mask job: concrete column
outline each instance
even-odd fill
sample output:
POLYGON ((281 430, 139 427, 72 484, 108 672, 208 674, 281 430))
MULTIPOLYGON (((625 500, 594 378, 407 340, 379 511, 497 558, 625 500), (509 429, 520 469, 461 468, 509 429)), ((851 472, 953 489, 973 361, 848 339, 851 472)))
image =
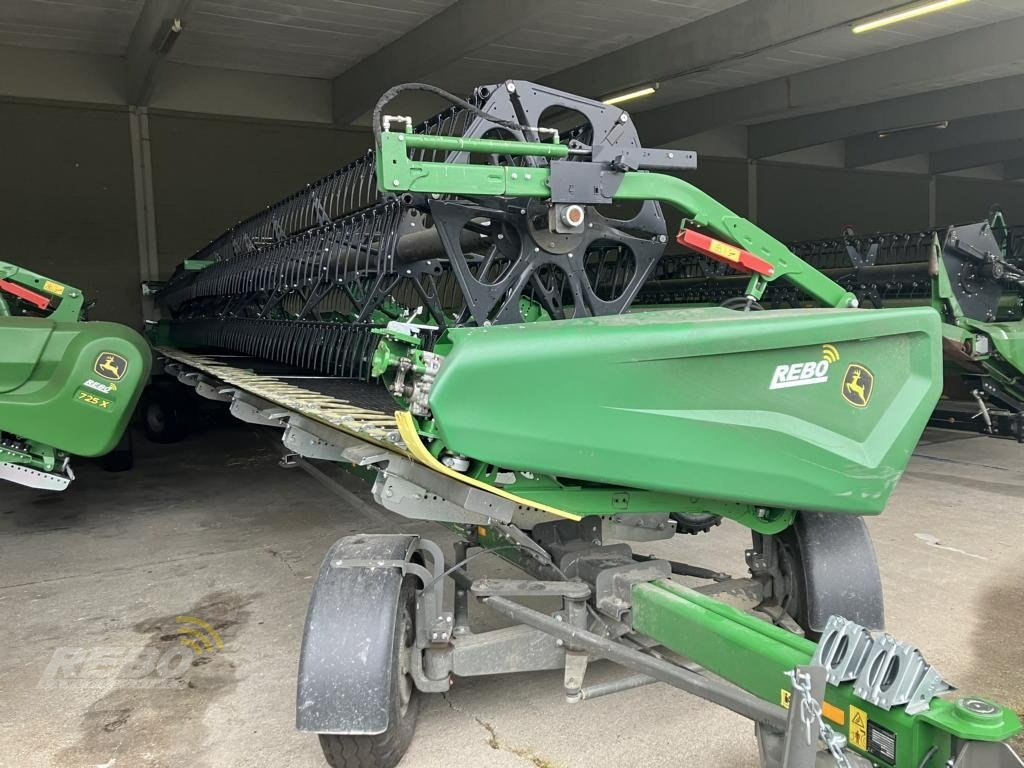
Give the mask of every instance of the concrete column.
POLYGON ((928 197, 928 224, 929 228, 937 226, 937 186, 936 177, 934 174, 929 176, 928 197))
POLYGON ((749 160, 747 164, 747 214, 746 218, 751 222, 756 223, 757 219, 758 181, 757 176, 757 161, 753 160, 749 160))
MULTIPOLYGON (((160 279, 158 258, 151 155, 148 116, 148 109, 144 107, 129 107, 129 124, 133 166, 134 192, 140 277, 144 281, 160 279)), ((156 319, 157 313, 151 298, 143 296, 142 302, 144 319, 149 320, 156 319)))

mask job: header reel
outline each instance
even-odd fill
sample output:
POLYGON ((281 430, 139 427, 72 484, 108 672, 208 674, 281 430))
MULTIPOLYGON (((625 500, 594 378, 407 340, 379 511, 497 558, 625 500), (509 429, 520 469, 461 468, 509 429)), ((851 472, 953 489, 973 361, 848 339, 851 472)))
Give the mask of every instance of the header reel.
MULTIPOLYGON (((367 379, 377 338, 371 331, 395 320, 433 327, 436 337, 449 327, 517 323, 529 320, 618 314, 628 308, 661 255, 668 238, 659 203, 647 199, 627 214, 615 209, 610 196, 598 203, 558 205, 523 196, 421 194, 412 192, 371 194, 377 184, 373 149, 366 156, 235 227, 185 263, 156 298, 173 317, 176 341, 183 345, 227 348, 334 376, 367 379)), ((622 110, 528 83, 513 82, 477 88, 468 102, 448 96, 457 104, 417 127, 416 135, 459 134, 462 138, 520 142, 558 136, 556 131, 534 127, 550 118, 580 124, 566 133, 564 143, 551 143, 551 158, 510 154, 497 149, 489 154, 423 149, 413 153, 417 159, 443 160, 453 164, 469 161, 520 168, 524 178, 554 162, 571 163, 595 145, 629 163, 643 157, 635 130, 622 110)), ((390 90, 376 110, 404 88, 439 90, 416 84, 390 90)), ((694 154, 677 152, 679 168, 694 166, 694 154)), ((375 123, 390 128, 392 118, 375 123)))

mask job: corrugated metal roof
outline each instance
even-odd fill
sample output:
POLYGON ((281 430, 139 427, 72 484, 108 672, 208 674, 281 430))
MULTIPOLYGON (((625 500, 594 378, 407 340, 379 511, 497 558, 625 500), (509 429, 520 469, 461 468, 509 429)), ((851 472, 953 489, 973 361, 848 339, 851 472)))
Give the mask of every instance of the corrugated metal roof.
MULTIPOLYGON (((169 54, 170 60, 181 63, 327 79, 336 76, 451 5, 455 0, 194 0, 186 30, 169 54)), ((423 61, 421 77, 463 93, 476 84, 511 78, 536 79, 729 8, 742 0, 565 0, 552 4, 549 11, 462 58, 458 63, 432 71, 430 61, 423 61)), ((656 95, 635 103, 634 111, 741 87, 1024 15, 1023 0, 973 0, 960 6, 866 34, 853 35, 846 26, 815 33, 794 42, 665 81, 656 95)), ((6 45, 124 55, 144 0, 3 0, 0 4, 0 45, 6 45)), ((874 100, 1022 72, 1024 63, 1013 62, 990 70, 969 72, 927 83, 894 84, 871 93, 874 100)), ((842 93, 836 93, 836 106, 845 103, 842 93)))
MULTIPOLYGON (((790 45, 782 46, 700 72, 662 83, 658 93, 644 100, 644 109, 757 83, 927 40, 1024 15, 1024 3, 1019 0, 975 0, 948 10, 855 36, 846 25, 816 33, 790 45)), ((924 87, 919 84, 912 84, 873 91, 872 100, 888 98, 933 88, 946 87, 1003 75, 974 72, 955 78, 938 79, 924 87)), ((842 100, 842 94, 837 92, 837 104, 842 100)))
POLYGON ((346 0, 198 0, 188 25, 188 33, 182 35, 169 57, 172 61, 216 67, 331 79, 380 48, 395 40, 452 4, 456 0, 375 0, 369 3, 346 0))
POLYGON ((143 5, 143 0, 3 0, 0 4, 0 44, 27 47, 122 55, 127 47, 132 30, 143 5))

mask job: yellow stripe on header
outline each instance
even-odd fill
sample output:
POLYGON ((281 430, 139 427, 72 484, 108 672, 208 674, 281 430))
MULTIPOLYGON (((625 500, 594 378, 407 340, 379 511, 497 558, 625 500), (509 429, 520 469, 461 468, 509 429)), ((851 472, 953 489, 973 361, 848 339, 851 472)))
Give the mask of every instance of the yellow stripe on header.
POLYGON ((543 511, 558 517, 574 521, 582 520, 580 516, 543 504, 526 499, 455 471, 438 461, 423 444, 411 414, 405 411, 395 411, 395 417, 400 434, 409 452, 416 461, 431 469, 463 483, 489 492, 518 504, 543 511))

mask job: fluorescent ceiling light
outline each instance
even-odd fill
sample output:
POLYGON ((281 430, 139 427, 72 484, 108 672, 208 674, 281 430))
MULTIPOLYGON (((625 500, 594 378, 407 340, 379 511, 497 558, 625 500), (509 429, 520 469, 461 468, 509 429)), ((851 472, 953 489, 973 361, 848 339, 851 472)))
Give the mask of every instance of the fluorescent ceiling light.
POLYGON ((947 128, 949 124, 949 120, 942 120, 933 122, 917 124, 887 129, 881 130, 877 132, 878 138, 884 138, 889 135, 918 130, 923 129, 943 129, 947 128))
POLYGON ((914 6, 894 13, 883 15, 852 26, 852 33, 857 34, 873 30, 881 27, 919 17, 927 14, 945 9, 968 2, 968 0, 937 0, 923 4, 914 6))
POLYGON ((638 98, 651 95, 655 93, 658 87, 657 83, 605 99, 602 102, 607 105, 613 105, 638 98))

